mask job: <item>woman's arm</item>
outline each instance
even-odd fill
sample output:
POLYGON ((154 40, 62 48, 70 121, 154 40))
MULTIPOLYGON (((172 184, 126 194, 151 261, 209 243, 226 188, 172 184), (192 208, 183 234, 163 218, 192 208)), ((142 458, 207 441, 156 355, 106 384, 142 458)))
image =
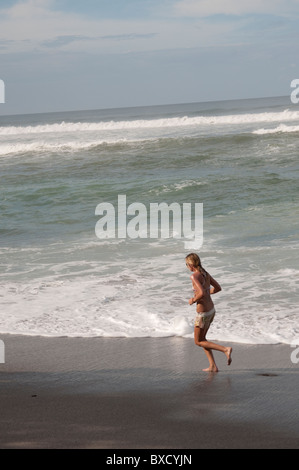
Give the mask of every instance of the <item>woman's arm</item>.
POLYGON ((210 289, 210 295, 215 294, 221 291, 222 289, 220 285, 215 279, 210 276, 210 284, 212 287, 210 289))

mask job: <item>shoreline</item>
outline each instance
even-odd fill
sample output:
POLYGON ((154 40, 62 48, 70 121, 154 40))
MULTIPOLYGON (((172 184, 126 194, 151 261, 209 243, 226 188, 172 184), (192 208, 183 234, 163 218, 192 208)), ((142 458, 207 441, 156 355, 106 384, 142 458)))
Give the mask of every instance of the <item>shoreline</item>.
POLYGON ((225 355, 216 352, 215 357, 219 370, 218 374, 202 372, 202 368, 207 367, 207 360, 203 351, 196 347, 192 340, 178 337, 166 338, 57 338, 11 335, 1 335, 5 345, 5 364, 0 364, 1 399, 0 448, 44 448, 151 449, 272 448, 299 448, 299 424, 294 412, 298 408, 299 364, 293 364, 290 357, 293 350, 289 345, 248 345, 233 343, 233 363, 227 367, 225 355))

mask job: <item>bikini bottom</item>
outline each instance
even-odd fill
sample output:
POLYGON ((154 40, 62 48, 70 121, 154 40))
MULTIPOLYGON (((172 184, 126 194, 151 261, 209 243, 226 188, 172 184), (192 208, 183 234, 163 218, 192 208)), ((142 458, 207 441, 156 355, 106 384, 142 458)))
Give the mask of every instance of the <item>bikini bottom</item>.
POLYGON ((196 317, 194 321, 194 326, 197 327, 204 329, 208 329, 211 323, 213 322, 215 315, 216 312, 214 307, 208 312, 200 312, 196 314, 196 317))

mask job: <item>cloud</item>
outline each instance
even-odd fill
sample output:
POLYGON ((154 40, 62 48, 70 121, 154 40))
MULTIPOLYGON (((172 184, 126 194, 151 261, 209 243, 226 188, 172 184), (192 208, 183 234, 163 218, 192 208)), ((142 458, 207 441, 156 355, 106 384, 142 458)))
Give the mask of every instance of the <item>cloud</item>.
POLYGON ((290 18, 282 18, 288 22, 284 25, 276 24, 273 20, 282 20, 275 13, 283 10, 283 6, 298 5, 299 0, 225 0, 177 0, 172 2, 161 0, 159 7, 155 1, 156 10, 154 19, 151 15, 137 18, 104 18, 100 14, 91 15, 91 10, 86 7, 85 13, 71 10, 61 10, 61 4, 56 0, 20 0, 9 8, 0 8, 0 54, 41 52, 52 54, 53 52, 91 54, 97 55, 106 54, 121 54, 167 50, 175 50, 227 45, 256 43, 263 40, 276 41, 279 36, 289 38, 288 28, 297 31, 297 17, 293 19, 294 26, 290 24, 290 18), (258 17, 252 13, 269 12, 258 17), (193 21, 188 21, 190 16, 193 21))
POLYGON ((85 47, 87 42, 93 43, 98 47, 102 41, 107 52, 113 52, 113 46, 115 52, 119 52, 117 44, 123 41, 135 41, 136 48, 142 48, 141 40, 145 41, 153 39, 156 35, 155 28, 155 23, 144 20, 118 20, 95 18, 68 11, 54 10, 57 3, 52 0, 23 0, 6 9, 0 7, 0 42, 8 48, 11 44, 11 52, 19 52, 39 48, 52 48, 75 47, 81 50, 85 47))
POLYGON ((121 54, 162 50, 199 47, 203 45, 214 44, 218 41, 223 41, 223 36, 229 28, 225 26, 200 24, 196 27, 190 26, 188 21, 171 18, 172 10, 167 11, 169 16, 159 15, 159 10, 156 11, 156 17, 151 19, 146 16, 142 18, 122 19, 103 18, 98 15, 93 16, 67 11, 57 10, 59 3, 53 0, 22 0, 10 8, 0 10, 0 37, 12 43, 7 43, 1 53, 24 53, 59 50, 92 54, 121 54))
MULTIPOLYGON (((3 8, 4 2, 0 2, 0 49, 2 77, 8 85, 5 113, 38 112, 71 109, 84 109, 207 100, 282 94, 286 83, 289 90, 289 74, 293 79, 294 70, 289 64, 294 64, 298 34, 298 14, 291 18, 285 13, 292 10, 290 0, 258 0, 208 0, 115 0, 118 5, 128 2, 130 9, 123 7, 114 15, 114 0, 81 2, 66 0, 18 0, 9 8, 3 8), (131 15, 133 5, 146 4, 152 14, 145 14, 143 9, 131 15), (109 15, 102 14, 109 3, 109 15), (96 3, 96 14, 93 7, 96 3)), ((299 0, 293 0, 292 4, 298 6, 299 0)))
POLYGON ((101 36, 98 38, 103 39, 121 40, 143 39, 152 38, 156 36, 158 34, 154 33, 138 34, 132 33, 127 34, 111 35, 101 36))
POLYGON ((298 0, 293 1, 291 0, 217 0, 178 0, 174 6, 174 15, 182 17, 203 17, 215 15, 235 15, 240 16, 250 14, 276 14, 284 16, 295 12, 298 16, 298 0))
POLYGON ((77 41, 83 41, 90 40, 94 39, 86 36, 74 35, 66 35, 64 36, 58 36, 52 39, 42 42, 43 45, 50 48, 53 47, 53 48, 60 47, 70 44, 77 41))
MULTIPOLYGON (((108 35, 100 36, 96 36, 70 35, 64 35, 55 37, 49 40, 44 41, 40 44, 48 48, 60 48, 71 44, 77 42, 84 42, 88 41, 92 42, 97 41, 97 42, 106 40, 111 41, 125 41, 139 39, 145 39, 154 37, 157 34, 153 33, 143 34, 127 33, 129 34, 108 35)), ((0 46, 1 48, 1 41, 0 46)))

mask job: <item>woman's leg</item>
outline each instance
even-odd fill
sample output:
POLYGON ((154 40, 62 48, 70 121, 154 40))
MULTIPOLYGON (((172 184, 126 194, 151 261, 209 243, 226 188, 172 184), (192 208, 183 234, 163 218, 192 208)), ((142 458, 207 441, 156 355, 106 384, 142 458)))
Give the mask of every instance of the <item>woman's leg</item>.
MULTIPOLYGON (((209 363, 209 368, 207 369, 203 369, 203 371, 210 372, 218 372, 218 369, 211 349, 206 349, 208 348, 203 347, 205 353, 208 359, 209 363)), ((205 340, 205 336, 206 332, 202 329, 198 327, 194 327, 194 340, 196 345, 200 346, 203 340, 204 342, 205 340)))
POLYGON ((208 371, 213 371, 217 372, 218 370, 213 355, 212 350, 216 350, 222 352, 226 355, 228 361, 228 365, 230 365, 232 361, 231 355, 232 353, 232 347, 225 347, 211 342, 206 340, 206 336, 208 329, 203 329, 198 327, 194 327, 194 336, 195 344, 203 348, 208 358, 210 366, 209 369, 205 369, 208 371))

